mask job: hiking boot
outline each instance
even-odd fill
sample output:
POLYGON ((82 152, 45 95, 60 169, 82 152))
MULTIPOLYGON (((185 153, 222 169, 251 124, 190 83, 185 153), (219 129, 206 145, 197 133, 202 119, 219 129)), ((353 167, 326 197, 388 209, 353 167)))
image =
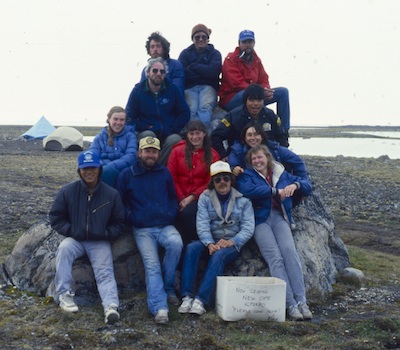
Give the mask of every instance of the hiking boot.
POLYGON ((175 294, 170 294, 169 296, 168 294, 167 301, 170 305, 171 304, 175 306, 179 306, 180 302, 178 298, 177 298, 175 294))
POLYGON ((297 305, 292 305, 287 309, 287 313, 289 318, 290 319, 294 321, 301 321, 303 320, 303 316, 300 312, 297 305))
POLYGON ((109 324, 111 325, 115 323, 119 320, 120 316, 118 312, 118 308, 116 304, 112 303, 106 308, 104 312, 105 316, 105 323, 109 324))
POLYGON ((168 323, 169 319, 168 318, 168 310, 164 309, 160 309, 157 313, 155 317, 155 322, 158 324, 164 324, 168 323))
POLYGON ((298 309, 302 315, 304 320, 310 320, 314 317, 313 316, 307 304, 302 302, 299 302, 298 305, 298 309))
POLYGON ((59 305, 64 311, 71 312, 76 312, 79 310, 77 305, 75 304, 74 299, 74 295, 76 295, 72 292, 68 291, 63 294, 59 296, 59 305))
POLYGON ((189 313, 191 309, 193 302, 193 298, 189 297, 190 296, 186 296, 182 299, 182 303, 181 305, 178 309, 178 312, 183 314, 184 313, 189 313))
POLYGON ((191 309, 190 308, 189 313, 193 314, 202 315, 205 313, 206 313, 206 311, 203 304, 204 303, 197 299, 196 298, 193 302, 191 309))

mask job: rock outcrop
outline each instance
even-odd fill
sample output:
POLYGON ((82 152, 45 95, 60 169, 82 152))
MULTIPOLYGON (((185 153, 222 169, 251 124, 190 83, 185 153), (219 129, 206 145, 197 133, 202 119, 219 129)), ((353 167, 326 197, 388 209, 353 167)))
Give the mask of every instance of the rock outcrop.
MULTIPOLYGON (((318 191, 314 191, 313 195, 307 198, 295 208, 293 214, 297 227, 293 232, 296 245, 302 263, 306 286, 307 290, 317 290, 323 294, 332 290, 332 285, 335 281, 338 272, 349 266, 349 258, 347 250, 342 241, 335 231, 334 219, 330 211, 322 201, 318 191)), ((19 289, 36 293, 40 295, 52 295, 50 286, 53 280, 55 271, 55 256, 56 250, 63 237, 50 228, 49 222, 40 222, 32 227, 20 237, 12 252, 5 260, 3 266, 3 274, 7 280, 19 289)), ((114 267, 116 279, 120 290, 126 289, 137 291, 145 289, 144 271, 140 255, 136 247, 131 232, 127 229, 126 233, 113 244, 114 267)), ((251 241, 243 248, 241 256, 226 272, 226 274, 246 276, 268 276, 269 272, 266 264, 261 256, 255 243, 251 241)), ((77 294, 93 294, 97 292, 91 267, 89 262, 85 257, 75 261, 73 269, 74 283, 73 288, 77 294)))

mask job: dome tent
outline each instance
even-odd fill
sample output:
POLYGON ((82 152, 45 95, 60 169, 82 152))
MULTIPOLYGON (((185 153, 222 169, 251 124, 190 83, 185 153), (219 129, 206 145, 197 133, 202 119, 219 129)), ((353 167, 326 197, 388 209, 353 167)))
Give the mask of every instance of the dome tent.
POLYGON ((43 147, 48 151, 83 151, 83 135, 76 129, 72 127, 61 126, 54 131, 43 139, 43 147))
POLYGON ((34 125, 23 134, 19 137, 21 137, 27 140, 39 139, 43 139, 51 133, 57 129, 43 116, 37 121, 38 122, 34 125))

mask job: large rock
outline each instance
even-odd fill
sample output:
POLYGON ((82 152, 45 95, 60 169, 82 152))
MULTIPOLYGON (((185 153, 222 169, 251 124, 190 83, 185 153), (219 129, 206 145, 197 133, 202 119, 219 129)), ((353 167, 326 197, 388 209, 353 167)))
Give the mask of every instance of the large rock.
MULTIPOLYGON (((312 196, 305 199, 293 212, 297 227, 293 232, 296 245, 302 263, 307 291, 313 289, 325 293, 331 291, 338 272, 349 266, 349 258, 348 253, 342 241, 336 232, 333 216, 321 200, 320 194, 316 190, 312 196)), ((3 265, 3 273, 9 281, 19 289, 36 293, 40 295, 51 295, 52 291, 49 287, 54 278, 55 266, 55 253, 58 246, 63 237, 51 229, 48 222, 41 222, 30 228, 18 241, 12 252, 6 259, 3 265)), ((145 288, 144 272, 142 262, 131 233, 127 230, 125 234, 113 244, 114 267, 116 279, 120 290, 125 289, 139 291, 145 288)), ((255 243, 251 240, 243 249, 241 256, 226 272, 227 274, 253 276, 268 276, 269 272, 266 264, 261 256, 255 243)), ((73 289, 79 294, 97 294, 96 288, 90 264, 86 258, 80 258, 74 264, 73 270, 74 284, 73 289)))

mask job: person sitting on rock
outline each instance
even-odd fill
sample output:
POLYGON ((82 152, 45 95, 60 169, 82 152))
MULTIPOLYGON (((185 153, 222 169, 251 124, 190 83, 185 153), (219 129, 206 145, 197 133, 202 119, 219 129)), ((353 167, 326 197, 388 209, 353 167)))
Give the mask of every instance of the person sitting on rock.
POLYGON ((223 118, 215 129, 211 133, 212 146, 220 155, 222 159, 226 159, 234 142, 239 140, 243 127, 250 122, 260 124, 270 140, 278 141, 282 146, 287 146, 285 135, 274 112, 264 106, 264 90, 262 86, 257 84, 251 84, 244 90, 243 97, 243 104, 230 112, 223 118))
POLYGON ((107 115, 107 122, 108 126, 104 127, 100 133, 95 138, 89 148, 100 155, 100 162, 102 166, 102 170, 101 177, 102 181, 113 187, 115 187, 118 176, 121 171, 133 164, 137 157, 137 140, 134 127, 125 125, 126 121, 126 113, 123 107, 115 106, 110 109, 107 115))
POLYGON ((119 320, 120 316, 118 312, 119 302, 117 286, 114 275, 112 251, 110 241, 117 239, 122 234, 124 225, 124 209, 120 195, 115 189, 104 183, 100 179, 102 169, 99 155, 89 149, 79 154, 78 159, 78 173, 81 179, 65 186, 59 191, 49 212, 51 227, 60 234, 67 237, 60 244, 56 253, 55 300, 64 311, 75 312, 79 310, 74 300, 74 294, 71 290, 72 276, 72 267, 74 260, 86 254, 91 264, 104 310, 106 324, 113 324, 119 320))
POLYGON ((179 313, 188 313, 201 315, 206 312, 205 305, 211 306, 215 293, 216 277, 222 274, 226 265, 232 263, 239 257, 241 248, 253 236, 254 228, 254 212, 250 201, 246 198, 233 187, 234 179, 228 163, 222 161, 218 161, 210 165, 210 173, 211 179, 207 189, 201 194, 198 202, 197 221, 197 231, 199 239, 187 245, 185 252, 183 265, 181 295, 183 296, 182 303, 178 310, 179 313), (196 281, 200 264, 203 259, 209 261, 199 287, 196 292, 196 281))
POLYGON ((267 263, 272 277, 279 278, 286 282, 286 303, 288 318, 298 321, 305 319, 311 319, 312 315, 307 304, 304 281, 301 264, 294 242, 291 230, 293 223, 291 213, 293 194, 297 191, 301 191, 306 194, 311 194, 312 186, 308 180, 292 175, 284 170, 284 166, 274 160, 266 145, 257 145, 249 150, 246 156, 247 163, 251 165, 251 169, 247 169, 237 178, 238 188, 243 195, 251 200, 254 208, 256 224, 254 237, 262 255, 267 263))
POLYGON ((169 322, 168 314, 169 310, 168 304, 180 305, 175 292, 175 276, 177 267, 180 260, 183 244, 181 237, 174 225, 178 212, 178 204, 172 176, 167 167, 158 164, 161 148, 159 139, 150 136, 141 139, 139 143, 138 160, 129 168, 123 170, 118 179, 117 188, 121 195, 125 210, 127 224, 132 226, 133 235, 144 265, 146 279, 147 301, 149 310, 154 316, 155 323, 164 324, 169 322), (163 248, 164 254, 162 264, 160 261, 159 248, 163 248))

